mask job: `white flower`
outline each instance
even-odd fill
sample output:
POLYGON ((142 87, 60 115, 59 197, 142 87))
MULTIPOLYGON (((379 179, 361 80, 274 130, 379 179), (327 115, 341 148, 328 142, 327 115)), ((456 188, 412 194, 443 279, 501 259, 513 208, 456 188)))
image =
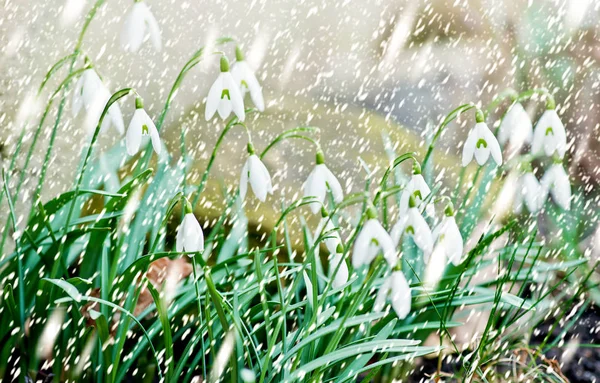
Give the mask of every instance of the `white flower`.
POLYGON ((126 17, 121 34, 121 46, 126 51, 137 52, 140 48, 145 38, 147 29, 151 41, 156 51, 161 51, 162 47, 160 27, 147 5, 142 1, 136 0, 131 9, 126 17))
POLYGON ((513 204, 515 213, 521 213, 524 201, 527 208, 531 213, 535 213, 541 209, 547 196, 547 189, 543 187, 532 172, 527 171, 519 178, 513 204))
POLYGON ((524 143, 531 143, 533 132, 532 123, 528 114, 520 103, 516 102, 510 106, 500 124, 498 135, 499 142, 503 145, 510 141, 512 145, 517 148, 522 147, 524 143))
POLYGON ((205 120, 208 121, 213 117, 216 111, 222 119, 226 119, 233 111, 240 121, 244 122, 245 114, 244 105, 242 95, 237 84, 229 70, 229 64, 226 57, 222 55, 220 64, 221 72, 209 90, 206 102, 205 115, 205 120))
POLYGON ((61 17, 60 16, 62 26, 69 26, 73 24, 80 16, 86 4, 86 0, 66 0, 62 10, 61 17))
POLYGON ((548 109, 543 114, 538 121, 535 128, 531 151, 535 155, 543 150, 548 157, 555 154, 562 158, 564 157, 567 146, 565 128, 554 109, 548 109))
POLYGON ((331 258, 329 269, 329 277, 332 278, 333 276, 332 287, 337 289, 347 283, 349 274, 348 267, 345 261, 342 253, 336 253, 332 253, 331 258), (332 275, 336 270, 337 269, 335 276, 332 275), (339 268, 337 267, 339 263, 339 268))
POLYGON ((391 237, 375 217, 377 215, 371 207, 368 212, 369 217, 356 239, 353 252, 352 261, 354 268, 358 268, 363 265, 371 263, 380 250, 382 251, 384 256, 390 267, 394 267, 397 261, 396 252, 394 244, 391 237))
POLYGON ((331 190, 335 203, 340 203, 343 199, 343 191, 340 183, 330 170, 326 166, 323 161, 323 156, 322 152, 317 152, 317 164, 308 177, 304 184, 304 197, 312 197, 318 201, 309 204, 313 213, 317 213, 321 207, 325 200, 328 188, 331 190))
POLYGON ((253 103, 260 112, 264 111, 264 101, 261 87, 260 86, 253 71, 245 60, 243 55, 239 47, 236 47, 236 60, 231 69, 231 74, 240 88, 242 98, 249 91, 253 103))
MULTIPOLYGON (((74 89, 72 97, 72 109, 74 117, 78 115, 83 107, 87 112, 86 123, 89 130, 93 130, 97 124, 105 107, 111 96, 109 91, 104 84, 94 69, 90 68, 84 71, 79 78, 74 89)), ((112 124, 120 134, 123 134, 124 128, 123 116, 118 103, 113 103, 108 110, 108 115, 106 115, 102 123, 101 129, 104 133, 112 124)))
POLYGON ((187 212, 184 217, 183 221, 179 227, 176 239, 176 251, 179 252, 185 251, 186 252, 202 252, 204 249, 204 237, 202 229, 199 223, 192 212, 187 212))
MULTIPOLYGON (((431 192, 429 187, 422 176, 419 171, 417 174, 413 174, 409 182, 408 182, 401 195, 400 202, 400 215, 405 215, 409 208, 409 200, 411 195, 415 198, 418 208, 420 208, 423 201, 428 197, 431 192)), ((427 214, 431 216, 435 215, 434 204, 429 204, 427 207, 427 214)))
POLYGON ((399 243, 404 233, 412 237, 416 245, 423 251, 425 258, 428 258, 433 250, 433 235, 427 223, 417 208, 413 197, 411 196, 409 203, 409 208, 406 214, 402 215, 392 229, 391 236, 396 247, 399 243))
POLYGON ((402 271, 396 269, 381 285, 376 297, 373 309, 376 312, 380 312, 383 308, 389 296, 393 308, 400 320, 406 318, 410 312, 411 308, 411 289, 402 271))
POLYGON ((470 131, 463 148, 462 165, 465 166, 469 164, 472 160, 474 155, 476 160, 479 165, 485 164, 491 154, 497 165, 502 165, 502 153, 498 142, 496 138, 484 122, 478 122, 472 130, 470 131))
POLYGON ((338 267, 338 263, 340 265, 331 284, 334 288, 338 288, 347 282, 349 273, 347 265, 343 257, 343 248, 339 231, 328 216, 323 216, 317 228, 315 234, 315 238, 319 238, 321 235, 325 237, 324 242, 330 254, 329 278, 332 278, 334 273, 338 267))
POLYGON ((454 215, 450 215, 446 214, 438 226, 433 231, 433 237, 436 242, 436 250, 442 250, 446 258, 456 266, 460 264, 464 246, 462 236, 456 223, 454 215))
POLYGON ((139 150, 143 136, 149 135, 155 152, 160 155, 161 151, 161 144, 159 135, 156 126, 143 108, 141 101, 138 97, 136 100, 136 109, 129 125, 126 136, 126 145, 127 153, 131 156, 135 155, 139 150))
POLYGON ((335 226, 331 218, 327 216, 323 216, 315 232, 315 239, 316 239, 322 236, 325 238, 324 241, 325 245, 330 253, 333 254, 337 253, 340 246, 342 246, 341 238, 339 234, 339 230, 335 226))
POLYGON ((249 182, 252 189, 257 198, 262 202, 266 201, 267 193, 272 194, 273 190, 271 178, 269 173, 265 166, 254 152, 252 148, 251 153, 243 167, 240 178, 240 197, 243 201, 247 192, 248 184, 249 182))
POLYGON ((569 210, 570 206, 571 192, 571 188, 569 178, 561 163, 555 163, 546 171, 542 178, 541 183, 542 187, 547 191, 549 190, 555 202, 564 210, 569 210))

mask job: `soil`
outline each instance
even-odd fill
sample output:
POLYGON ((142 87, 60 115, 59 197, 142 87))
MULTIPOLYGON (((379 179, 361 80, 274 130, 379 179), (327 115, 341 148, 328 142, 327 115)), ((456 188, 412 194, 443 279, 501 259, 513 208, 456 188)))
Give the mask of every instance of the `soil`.
MULTIPOLYGON (((560 368, 561 373, 572 383, 600 383, 600 308, 591 305, 581 316, 565 335, 560 347, 551 348, 545 355, 547 366, 549 362, 560 368), (582 345, 588 345, 587 347, 580 346, 574 351, 574 355, 563 361, 566 345, 571 341, 575 341, 582 345), (589 345, 597 345, 591 348, 589 345), (551 361, 557 361, 556 365, 551 361)), ((416 362, 413 374, 408 378, 407 383, 427 383, 433 381, 429 378, 437 369, 437 358, 429 359, 422 358, 416 362)), ((456 357, 443 359, 442 370, 446 375, 443 381, 448 382, 458 381, 452 379, 453 374, 461 371, 461 363, 456 357)), ((539 331, 532 338, 530 343, 533 348, 543 342, 555 321, 550 319, 538 326, 539 331)), ((561 334, 563 329, 557 326, 552 332, 549 343, 561 334)))

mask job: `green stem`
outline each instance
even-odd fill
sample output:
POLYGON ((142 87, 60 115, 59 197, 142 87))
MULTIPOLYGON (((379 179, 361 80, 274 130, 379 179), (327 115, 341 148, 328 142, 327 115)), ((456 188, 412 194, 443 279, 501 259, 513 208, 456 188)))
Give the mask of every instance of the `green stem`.
POLYGON ((470 103, 468 104, 464 104, 458 107, 449 113, 439 126, 429 146, 424 159, 421 164, 422 169, 426 169, 426 165, 428 161, 432 154, 434 147, 444 130, 447 125, 455 119, 458 115, 471 109, 476 107, 474 104, 470 103))
POLYGON ((202 310, 201 297, 199 287, 199 279, 197 273, 196 253, 191 257, 192 259, 193 272, 194 278, 194 282, 196 295, 198 308, 199 322, 200 333, 199 334, 201 343, 202 351, 203 378, 203 381, 206 381, 206 359, 205 361, 206 351, 205 346, 202 329, 202 310))

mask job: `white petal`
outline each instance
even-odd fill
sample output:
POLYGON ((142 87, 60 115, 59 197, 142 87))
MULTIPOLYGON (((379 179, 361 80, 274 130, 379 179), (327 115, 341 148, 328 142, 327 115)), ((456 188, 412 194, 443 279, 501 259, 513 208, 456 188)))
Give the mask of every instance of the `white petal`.
POLYGON ((156 154, 160 154, 162 147, 156 126, 148 114, 144 111, 145 116, 146 124, 148 127, 148 134, 150 134, 150 138, 152 141, 152 147, 153 147, 156 154))
POLYGON ((425 220, 419 212, 417 208, 411 208, 408 213, 409 215, 409 221, 408 225, 412 225, 414 230, 413 238, 418 247, 422 250, 425 255, 427 259, 433 250, 433 238, 432 233, 428 225, 425 220))
POLYGON ((340 183, 333 173, 327 168, 325 164, 317 165, 317 167, 322 165, 323 169, 324 180, 329 187, 331 191, 335 203, 339 203, 343 201, 343 191, 340 183))
POLYGON ((541 207, 546 196, 542 187, 536 177, 530 172, 526 172, 522 177, 522 193, 526 204, 529 211, 533 213, 537 212, 541 207))
POLYGON ((156 51, 160 52, 162 48, 161 35, 160 28, 154 16, 146 4, 145 6, 144 15, 144 19, 148 27, 150 39, 156 51))
POLYGON ((307 271, 303 271, 303 277, 305 284, 306 288, 307 298, 311 307, 314 307, 313 286, 311 281, 306 272, 307 271))
POLYGON ((224 86, 229 90, 231 99, 231 103, 233 111, 242 123, 245 119, 245 111, 244 106, 243 99, 238 86, 233 78, 229 72, 222 73, 224 80, 224 86))
POLYGON ((146 27, 144 19, 144 9, 145 5, 141 2, 134 3, 134 4, 126 17, 121 34, 121 46, 126 51, 137 52, 141 46, 143 41, 146 27))
POLYGON ((242 169, 240 177, 240 183, 239 188, 240 198, 242 203, 247 193, 248 183, 249 164, 250 160, 248 159, 245 163, 242 169))
POLYGON ((176 239, 176 251, 179 252, 183 252, 184 250, 184 231, 183 226, 184 222, 182 222, 179 227, 177 232, 176 239))
POLYGON ((402 214, 399 219, 392 228, 391 233, 391 237, 394 243, 394 244, 396 248, 399 244, 404 232, 406 226, 408 222, 408 214, 402 214))
POLYGON ((381 312, 384 307, 391 289, 391 276, 384 280, 379 289, 374 302, 373 309, 374 312, 381 312))
POLYGON ((127 153, 131 156, 135 155, 138 151, 140 147, 141 143, 142 135, 142 126, 144 122, 144 116, 140 113, 141 109, 137 109, 134 113, 127 130, 126 137, 126 143, 127 153))
POLYGON ((446 221, 445 230, 445 236, 444 240, 446 252, 447 256, 452 263, 457 267, 461 262, 464 246, 463 239, 454 217, 445 217, 444 220, 446 221))
POLYGON ((485 125, 484 137, 487 143, 488 143, 488 147, 491 153, 492 157, 498 166, 502 165, 503 160, 502 159, 502 154, 501 149, 497 140, 493 133, 485 125))
POLYGON ((221 96, 223 89, 223 82, 222 77, 223 76, 219 75, 209 90, 207 97, 206 103, 205 114, 205 120, 208 121, 213 117, 219 105, 221 100, 221 96))
POLYGON ((372 238, 374 238, 383 252, 384 257, 390 266, 390 267, 394 267, 398 259, 396 255, 396 247, 393 240, 387 232, 376 219, 372 219, 368 221, 372 223, 371 230, 372 238))
POLYGON ((330 265, 330 278, 332 273, 336 271, 336 267, 338 269, 336 273, 332 282, 332 287, 335 288, 341 287, 343 285, 348 281, 348 276, 349 274, 347 265, 344 259, 342 254, 333 253, 332 258, 330 265))
POLYGON ((477 130, 475 127, 469 133, 463 147, 462 162, 463 167, 468 165, 472 161, 473 155, 475 151, 475 147, 478 137, 476 136, 477 130))
POLYGON ((369 257, 369 247, 372 242, 373 237, 372 230, 372 220, 368 220, 362 228, 355 241, 352 258, 352 262, 354 269, 358 268, 367 263, 369 257))
POLYGON ((269 189, 268 186, 268 179, 265 179, 263 170, 264 166, 256 154, 249 157, 249 181, 253 191, 256 196, 261 202, 265 201, 269 189))
POLYGON ((488 142, 487 131, 489 131, 485 123, 477 123, 475 128, 477 141, 476 140, 474 154, 477 162, 480 166, 484 165, 487 161, 489 157, 490 153, 490 143, 488 142), (485 144, 479 141, 483 139, 485 142, 485 144))
POLYGON ((313 197, 317 202, 310 203, 309 205, 313 213, 316 214, 320 209, 324 201, 326 193, 325 186, 325 180, 323 175, 322 168, 316 166, 310 174, 305 182, 304 187, 304 197, 313 197))
POLYGON ((411 290, 402 271, 393 271, 391 279, 391 298, 392 306, 399 319, 404 319, 410 313, 411 307, 411 290))
POLYGON ((193 213, 189 213, 185 215, 182 226, 183 228, 183 235, 184 247, 185 251, 190 252, 198 252, 204 250, 204 239, 203 232, 199 223, 196 219, 193 213))

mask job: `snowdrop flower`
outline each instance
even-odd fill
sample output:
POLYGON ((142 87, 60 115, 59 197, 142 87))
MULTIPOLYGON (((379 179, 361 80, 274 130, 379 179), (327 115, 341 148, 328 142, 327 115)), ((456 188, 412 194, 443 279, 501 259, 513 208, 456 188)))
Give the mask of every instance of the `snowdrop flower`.
POLYGON ((571 188, 569 178, 561 163, 556 161, 545 173, 541 181, 541 185, 545 190, 550 192, 555 202, 564 210, 569 210, 570 206, 571 192, 571 188))
POLYGON ((547 189, 541 185, 531 170, 531 166, 530 165, 523 175, 521 175, 518 181, 515 196, 513 203, 515 213, 519 214, 522 211, 523 203, 531 213, 535 213, 541 209, 547 196, 547 189))
POLYGON ((375 300, 373 310, 376 312, 381 312, 389 296, 393 308, 397 315, 401 320, 407 317, 411 309, 411 289, 402 271, 400 270, 395 270, 383 283, 380 287, 375 300))
MULTIPOLYGON (((77 82, 73 92, 72 100, 73 116, 76 117, 83 108, 87 111, 87 119, 89 128, 93 129, 98 122, 105 107, 111 96, 109 91, 93 68, 90 68, 83 71, 77 82)), ((111 125, 114 125, 117 131, 122 135, 124 131, 124 125, 122 113, 118 104, 114 103, 108 108, 108 114, 104 119, 102 123, 101 129, 104 133, 111 125)))
MULTIPOLYGON (((417 203, 417 207, 421 207, 422 202, 428 197, 431 192, 421 173, 421 167, 416 161, 413 166, 413 174, 410 180, 407 184, 402 193, 400 201, 400 215, 405 215, 409 208, 409 203, 410 195, 414 197, 417 203)), ((433 204, 427 205, 427 214, 431 216, 435 216, 435 210, 433 204)))
POLYGON ((348 280, 348 268, 343 256, 343 247, 339 231, 335 226, 332 219, 330 219, 325 209, 322 209, 322 218, 315 232, 315 239, 321 236, 325 236, 324 242, 330 254, 331 262, 330 260, 329 275, 330 278, 334 277, 332 285, 335 289, 345 284, 348 280), (337 273, 333 277, 333 275, 337 268, 337 273))
POLYGON ((221 56, 220 67, 221 72, 211 87, 207 97, 205 112, 205 120, 209 121, 217 111, 219 115, 222 119, 226 119, 233 111, 240 121, 244 122, 245 114, 244 105, 242 95, 237 84, 229 70, 229 63, 227 57, 221 56))
POLYGON ((445 215, 441 222, 433 229, 433 237, 436 243, 436 250, 442 250, 446 258, 456 266, 460 264, 464 246, 462 236, 455 220, 454 211, 452 206, 450 203, 445 210, 445 215))
POLYGON ((477 111, 477 122, 474 128, 470 131, 463 148, 462 163, 463 166, 467 166, 472 160, 474 155, 478 165, 484 165, 491 154, 497 165, 502 165, 502 153, 498 142, 495 136, 490 130, 484 120, 482 111, 477 111))
POLYGON ((547 156, 551 156, 555 154, 562 159, 565 154, 567 146, 565 128, 557 114, 555 109, 553 108, 545 111, 537 122, 534 133, 531 151, 533 155, 543 151, 547 156))
POLYGON ((399 244, 403 235, 406 234, 413 238, 415 243, 423 252, 427 259, 433 250, 433 235, 427 223, 416 206, 416 201, 414 197, 410 195, 409 202, 409 209, 397 222, 392 229, 391 233, 391 237, 394 241, 395 247, 399 244))
POLYGON ((533 135, 533 129, 531 120, 528 114, 519 102, 514 102, 509 108, 501 122, 499 129, 498 137, 499 143, 503 145, 510 141, 512 145, 517 148, 522 147, 524 143, 531 143, 533 135))
POLYGON ((161 144, 159 135, 156 126, 143 108, 143 104, 141 99, 137 96, 136 101, 136 109, 129 125, 126 136, 126 145, 127 153, 131 156, 135 155, 139 150, 143 136, 150 136, 153 148, 157 154, 161 154, 161 144))
POLYGON ((186 252, 200 252, 204 251, 204 237, 202 229, 199 223, 193 213, 191 205, 187 202, 186 202, 184 218, 178 230, 176 241, 176 251, 179 252, 185 251, 186 252))
POLYGON ((80 16, 86 4, 86 0, 66 0, 62 10, 61 16, 60 18, 62 26, 69 26, 73 24, 80 16))
POLYGON ((256 154, 253 145, 249 142, 248 147, 249 156, 243 167, 240 178, 240 197, 243 201, 247 192, 248 184, 249 182, 254 193, 258 199, 262 202, 266 201, 267 194, 272 194, 273 190, 271 178, 269 172, 256 154))
POLYGON ((395 247, 393 240, 377 219, 377 215, 375 210, 372 206, 367 209, 367 220, 356 239, 353 252, 352 263, 354 268, 358 268, 364 265, 371 263, 381 249, 385 258, 391 268, 395 265, 397 260, 395 247))
POLYGON ((240 48, 236 46, 236 60, 231 69, 231 74, 235 80, 235 82, 239 85, 242 98, 248 92, 250 92, 251 99, 255 106, 260 112, 264 111, 264 101, 261 87, 260 86, 253 71, 245 60, 242 52, 240 48))
POLYGON ((320 149, 316 155, 316 165, 312 172, 309 175, 303 186, 304 192, 304 197, 313 197, 317 202, 310 203, 309 205, 313 213, 317 213, 321 207, 325 200, 328 188, 331 190, 335 203, 340 203, 343 199, 343 191, 340 183, 330 170, 327 167, 324 162, 324 154, 320 149))
POLYGON ((146 36, 147 29, 151 41, 156 51, 161 51, 162 47, 160 28, 155 18, 146 4, 140 0, 134 0, 134 4, 126 17, 121 36, 121 46, 126 51, 137 52, 140 48, 146 36))

